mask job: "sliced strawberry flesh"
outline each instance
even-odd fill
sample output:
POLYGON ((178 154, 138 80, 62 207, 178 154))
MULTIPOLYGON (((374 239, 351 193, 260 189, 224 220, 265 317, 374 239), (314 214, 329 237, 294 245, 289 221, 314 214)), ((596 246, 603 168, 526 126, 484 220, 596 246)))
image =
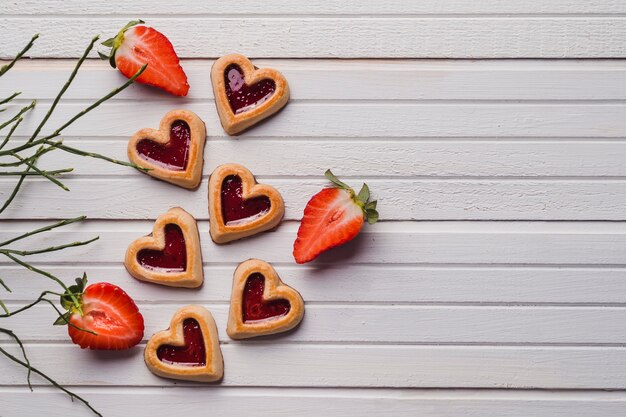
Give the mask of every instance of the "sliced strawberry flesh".
POLYGON ((364 216, 363 209, 354 201, 353 196, 349 191, 337 188, 327 188, 312 197, 305 209, 303 218, 298 232, 298 236, 294 244, 294 257, 298 263, 304 263, 314 259, 323 251, 342 244, 357 236, 364 222, 364 216))
POLYGON ((146 70, 137 78, 137 82, 159 87, 175 95, 182 96, 187 95, 189 88, 186 75, 180 65, 179 60, 170 41, 161 33, 152 28, 145 26, 134 26, 123 33, 123 40, 115 52, 115 64, 125 76, 132 77, 144 64, 148 64, 146 70))
POLYGON ((114 285, 106 283, 97 283, 86 287, 82 297, 82 315, 76 311, 70 316, 70 323, 75 327, 97 333, 93 334, 68 325, 68 332, 73 342, 84 348, 114 350, 129 348, 139 343, 143 337, 144 325, 143 318, 133 300, 120 288, 114 285))

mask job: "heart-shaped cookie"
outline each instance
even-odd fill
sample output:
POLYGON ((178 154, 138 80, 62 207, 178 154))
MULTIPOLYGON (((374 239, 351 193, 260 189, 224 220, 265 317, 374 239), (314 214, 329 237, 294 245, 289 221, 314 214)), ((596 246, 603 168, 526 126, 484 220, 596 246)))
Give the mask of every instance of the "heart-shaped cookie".
POLYGON ((150 169, 147 174, 156 178, 190 189, 195 188, 199 185, 202 175, 203 155, 206 133, 204 122, 193 112, 186 110, 175 110, 167 113, 161 120, 159 130, 147 128, 140 130, 133 135, 128 144, 128 154, 129 160, 139 166, 150 169))
POLYGON ((131 243, 126 252, 124 264, 129 273, 136 279, 176 287, 194 288, 201 286, 203 282, 203 271, 198 228, 195 219, 191 215, 181 208, 175 207, 157 218, 151 235, 139 238, 131 243))
POLYGON ((217 110, 224 130, 231 135, 235 135, 275 113, 285 106, 289 98, 289 88, 286 80, 280 72, 270 68, 257 69, 245 56, 238 54, 229 54, 218 59, 211 68, 211 77, 217 110))
POLYGON ((216 324, 210 312, 201 306, 191 305, 179 309, 172 318, 169 329, 154 334, 147 343, 144 352, 144 359, 147 366, 153 373, 159 376, 176 379, 207 382, 219 381, 223 376, 223 361, 216 324))
POLYGON ((210 234, 214 242, 219 244, 243 238, 276 227, 280 222, 284 214, 284 202, 279 192, 271 186, 257 183, 251 172, 243 166, 238 164, 225 164, 216 168, 210 176, 209 185, 209 200, 210 234))
POLYGON ((238 266, 234 273, 227 329, 228 335, 234 339, 242 339, 288 331, 298 325, 304 316, 304 301, 297 291, 283 283, 275 270, 269 263, 256 259, 249 259, 238 266))

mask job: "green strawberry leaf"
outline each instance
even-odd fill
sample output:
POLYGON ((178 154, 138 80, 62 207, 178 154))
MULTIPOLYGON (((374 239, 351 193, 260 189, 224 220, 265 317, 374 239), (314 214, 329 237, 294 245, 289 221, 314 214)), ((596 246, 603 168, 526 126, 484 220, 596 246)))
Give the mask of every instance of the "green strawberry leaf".
POLYGON ((112 47, 114 43, 115 38, 109 38, 100 44, 106 47, 112 47))
POLYGON ((339 188, 343 189, 354 192, 353 191, 349 186, 341 181, 332 173, 330 169, 328 169, 325 173, 325 177, 339 188))
POLYGON ((361 189, 358 194, 358 198, 363 204, 367 204, 368 201, 370 197, 370 194, 369 187, 364 183, 361 189))
POLYGON ((366 210, 366 217, 368 224, 370 224, 371 225, 376 223, 379 219, 379 213, 374 209, 370 209, 366 210))
POLYGON ((57 318, 53 324, 54 325, 67 325, 69 322, 70 315, 71 313, 69 311, 61 315, 57 318))
POLYGON ((107 55, 99 51, 98 50, 98 54, 101 60, 108 60, 110 59, 109 55, 107 55))
POLYGON ((376 209, 377 205, 377 201, 372 201, 365 204, 364 208, 365 210, 372 209, 376 209))

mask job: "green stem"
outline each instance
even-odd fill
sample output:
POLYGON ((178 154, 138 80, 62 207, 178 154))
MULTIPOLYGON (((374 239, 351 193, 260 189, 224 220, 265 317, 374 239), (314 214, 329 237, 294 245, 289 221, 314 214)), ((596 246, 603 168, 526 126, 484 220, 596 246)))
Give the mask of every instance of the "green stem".
MULTIPOLYGON (((7 311, 6 314, 1 314, 0 318, 7 318, 18 314, 33 307, 41 302, 45 302, 51 305, 56 312, 58 316, 64 318, 63 312, 61 312, 53 302, 45 297, 45 295, 50 294, 61 296, 62 295, 51 291, 44 291, 36 300, 18 309, 11 312, 7 311)), ((94 331, 90 330, 77 326, 73 324, 67 320, 64 322, 69 326, 81 331, 95 335, 99 335, 94 331)), ((82 294, 72 293, 63 294, 65 295, 79 296, 82 294)))
POLYGON ((30 362, 26 354, 25 349, 22 342, 13 331, 9 330, 11 329, 0 328, 0 332, 8 335, 12 337, 16 342, 19 346, 21 350, 23 356, 28 370, 27 376, 27 380, 28 386, 32 393, 33 390, 30 379, 31 375, 31 367, 30 362))
POLYGON ((16 122, 13 126, 4 140, 0 145, 0 150, 7 144, 14 132, 23 120, 23 117, 19 117, 16 122))
POLYGON ((52 274, 46 271, 39 269, 24 261, 23 261, 9 253, 1 253, 16 263, 24 267, 32 272, 39 274, 51 279, 59 284, 63 288, 65 292, 68 292, 73 303, 82 315, 82 310, 79 300, 73 295, 71 293, 66 285, 58 278, 52 274))
POLYGON ((116 164, 131 167, 141 171, 148 171, 151 169, 141 167, 133 163, 114 159, 100 154, 85 151, 61 144, 57 144, 55 147, 66 152, 82 156, 98 159, 104 160, 116 164))
POLYGON ((36 139, 41 130, 45 125, 48 120, 53 113, 62 97, 73 81, 78 71, 91 50, 92 50, 95 43, 99 38, 99 36, 95 36, 91 41, 81 57, 77 62, 75 66, 68 79, 59 92, 55 98, 50 108, 27 142, 29 143, 36 139))
POLYGON ((34 99, 29 105, 22 108, 14 117, 7 121, 1 124, 0 125, 0 130, 4 129, 7 126, 11 124, 17 120, 21 118, 22 114, 23 114, 36 106, 36 102, 34 99))
POLYGON ((0 209, 0 214, 4 212, 9 206, 15 198, 21 187, 26 177, 27 176, 21 176, 12 191, 8 198, 0 209))
POLYGON ((31 39, 27 45, 20 51, 10 63, 5 65, 1 68, 0 69, 0 77, 10 70, 19 59, 32 47, 35 41, 39 36, 39 34, 35 34, 31 39))
POLYGON ((2 247, 19 240, 41 233, 52 230, 56 228, 60 227, 85 220, 88 217, 84 216, 80 216, 74 218, 61 220, 61 221, 31 231, 10 239, 0 243, 0 247, 2 247))
POLYGON ((0 254, 12 254, 20 256, 27 256, 31 255, 57 251, 71 247, 83 246, 93 242, 99 239, 99 235, 87 241, 78 241, 58 246, 54 246, 43 249, 24 251, 9 249, 0 249, 0 254))
POLYGON ((0 280, 0 285, 8 292, 12 292, 11 290, 1 278, 0 280))
POLYGON ((22 93, 20 92, 16 92, 9 96, 4 99, 0 100, 0 105, 5 104, 9 102, 22 93))
MULTIPOLYGON (((31 162, 24 162, 28 167, 26 171, 21 175, 32 175, 29 169, 35 170, 35 175, 39 175, 44 177, 50 181, 64 190, 69 192, 69 189, 62 183, 51 175, 50 175, 45 171, 41 170, 35 165, 39 157, 37 157, 31 162)), ((37 152, 40 156, 45 148, 43 144, 37 152)), ((21 160, 24 159, 16 153, 14 156, 21 160)), ((69 168, 69 171, 65 171, 68 172, 73 171, 73 168, 69 168)))
POLYGON ((102 415, 90 405, 88 401, 87 401, 77 394, 67 389, 61 385, 41 371, 34 367, 30 366, 30 364, 22 361, 17 358, 9 353, 7 351, 0 347, 0 352, 13 361, 25 367, 44 378, 54 386, 67 394, 72 400, 77 399, 90 409, 96 416, 102 417, 102 415))
MULTIPOLYGON (((32 162, 33 162, 49 152, 57 149, 56 146, 50 146, 46 147, 41 147, 32 155, 26 158, 21 157, 18 153, 9 155, 14 157, 19 160, 14 162, 8 163, 0 163, 0 167, 15 167, 32 162)), ((56 144, 61 142, 52 142, 56 144)))
POLYGON ((118 94, 134 83, 135 79, 140 76, 147 67, 147 64, 145 64, 128 80, 124 84, 117 88, 113 90, 74 116, 50 135, 42 139, 46 140, 51 139, 55 137, 59 136, 62 131, 78 119, 82 117, 101 104, 106 101, 118 94))
POLYGON ((43 138, 32 142, 9 149, 2 151, 0 151, 0 156, 11 156, 15 153, 17 153, 30 148, 43 144, 48 144, 48 142, 50 138, 43 138))
POLYGON ((0 176, 15 176, 22 175, 31 176, 35 175, 54 176, 60 175, 64 173, 72 172, 74 168, 67 168, 63 169, 49 171, 32 172, 28 171, 8 171, 4 172, 0 171, 0 176))

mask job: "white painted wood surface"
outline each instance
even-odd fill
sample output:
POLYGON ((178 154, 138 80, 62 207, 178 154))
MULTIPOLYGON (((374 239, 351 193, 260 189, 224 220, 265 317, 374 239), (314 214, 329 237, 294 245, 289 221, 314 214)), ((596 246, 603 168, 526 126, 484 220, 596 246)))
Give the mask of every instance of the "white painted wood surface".
MULTIPOLYGON (((626 51, 626 2, 609 0, 501 1, 286 1, 230 3, 218 2, 32 0, 0 2, 0 59, 12 56, 35 31, 43 35, 30 55, 35 58, 76 58, 92 34, 110 35, 130 19, 142 16, 169 36, 182 56, 192 87, 188 98, 175 98, 140 85, 131 88, 66 131, 66 143, 124 159, 127 139, 138 128, 157 126, 160 117, 171 108, 191 108, 206 121, 208 134, 203 183, 197 191, 183 190, 121 167, 59 153, 41 162, 44 167, 76 167, 65 179, 69 194, 39 180, 31 180, 0 222, 0 240, 59 218, 85 214, 92 220, 41 236, 36 243, 43 246, 100 236, 92 245, 30 258, 69 281, 86 270, 93 281, 105 280, 122 286, 135 298, 146 318, 146 337, 165 327, 176 308, 192 302, 207 306, 216 317, 225 358, 226 380, 214 387, 155 378, 142 363, 143 344, 125 353, 84 352, 69 343, 64 329, 50 326, 52 312, 43 306, 6 321, 24 340, 34 365, 76 389, 107 415, 223 415, 366 416, 623 417, 626 409, 626 61, 626 51), (379 200, 382 223, 366 228, 357 240, 305 266, 294 265, 291 248, 306 199, 325 184, 321 173, 329 167, 356 187, 365 179, 379 200), (273 262, 284 280, 302 293, 308 308, 301 327, 286 335, 242 342, 231 341, 224 333, 232 273, 238 262, 254 256, 273 262), (263 181, 280 188, 287 205, 286 221, 274 232, 225 246, 213 245, 208 235, 206 179, 215 166, 228 162, 244 163, 263 181), (200 290, 178 290, 137 282, 128 275, 121 264, 127 243, 151 231, 153 219, 173 205, 181 205, 199 218, 206 282, 200 290), (259 66, 272 66, 284 72, 292 89, 292 102, 276 117, 233 140, 224 134, 215 112, 208 73, 214 57, 234 50, 251 55, 259 66), (445 57, 494 59, 432 60, 445 57)), ((89 414, 36 377, 34 394, 27 391, 24 370, 0 359, 0 416, 89 414)), ((1 80, 0 91, 23 90, 18 106, 37 98, 38 108, 17 132, 19 142, 38 123, 75 61, 46 59, 21 62, 1 80)), ((124 80, 102 61, 88 61, 48 125, 54 127, 124 80)), ((10 307, 18 307, 52 285, 0 259, 0 275, 14 291, 1 294, 10 307)), ((0 200, 9 192, 12 182, 0 178, 0 200)), ((2 347, 15 348, 1 337, 2 347)))

